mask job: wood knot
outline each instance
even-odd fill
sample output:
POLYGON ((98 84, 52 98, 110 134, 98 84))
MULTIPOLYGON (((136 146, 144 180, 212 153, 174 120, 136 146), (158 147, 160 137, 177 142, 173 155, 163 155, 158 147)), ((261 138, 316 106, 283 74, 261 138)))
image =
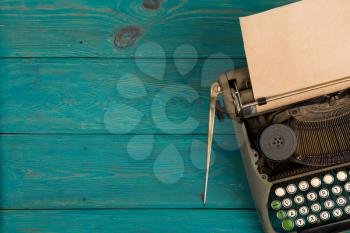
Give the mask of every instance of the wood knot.
POLYGON ((146 9, 152 10, 156 10, 159 9, 161 1, 162 0, 143 0, 143 7, 146 9))
POLYGON ((115 36, 114 41, 114 45, 118 48, 124 48, 128 47, 133 44, 136 39, 137 38, 141 36, 141 33, 139 27, 135 26, 126 26, 126 27, 119 29, 115 36))

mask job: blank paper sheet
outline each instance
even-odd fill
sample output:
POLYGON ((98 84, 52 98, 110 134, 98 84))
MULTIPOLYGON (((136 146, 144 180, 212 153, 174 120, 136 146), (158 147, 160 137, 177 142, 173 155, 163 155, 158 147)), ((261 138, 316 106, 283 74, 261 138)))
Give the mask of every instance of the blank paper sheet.
MULTIPOLYGON (((255 15, 240 18, 240 21, 252 87, 255 99, 262 97, 269 97, 344 78, 350 76, 350 0, 304 0, 255 15)), ((350 83, 346 82, 270 103, 264 106, 259 106, 258 111, 263 111, 336 91, 350 87, 350 83)))

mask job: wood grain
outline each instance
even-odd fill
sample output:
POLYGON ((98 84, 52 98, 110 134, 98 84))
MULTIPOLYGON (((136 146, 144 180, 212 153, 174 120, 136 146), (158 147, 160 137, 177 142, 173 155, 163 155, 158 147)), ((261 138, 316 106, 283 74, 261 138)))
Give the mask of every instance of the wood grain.
POLYGON ((259 227, 259 223, 255 211, 208 210, 92 210, 88 211, 84 210, 66 211, 1 211, 2 223, 1 228, 13 233, 21 233, 38 232, 42 233, 89 232, 97 232, 101 233, 120 232, 137 233, 142 232, 146 233, 161 232, 174 233, 183 232, 187 232, 191 233, 195 232, 208 233, 216 232, 239 233, 243 232, 262 233, 259 227))
MULTIPOLYGON (((218 74, 224 71, 227 61, 230 68, 245 66, 245 60, 208 60, 195 62, 187 59, 178 61, 183 65, 194 66, 192 70, 185 75, 181 75, 174 64, 174 60, 170 59, 164 61, 164 72, 158 77, 158 65, 162 61, 152 59, 135 62, 131 60, 97 59, 3 59, 0 64, 0 80, 1 90, 0 97, 1 133, 31 133, 110 134, 155 134, 165 133, 170 134, 206 134, 209 99, 209 90, 208 85, 202 85, 203 80, 210 83, 216 80, 218 74), (203 75, 203 68, 204 64, 209 75, 203 75), (139 67, 154 76, 154 78, 141 71, 139 67), (190 119, 189 123, 185 122, 190 119)), ((233 133, 232 124, 217 124, 216 133, 233 133)))
MULTIPOLYGON (((0 137, 1 151, 1 193, 0 202, 1 208, 10 209, 47 209, 98 208, 204 208, 201 199, 204 181, 205 154, 206 136, 180 135, 138 135, 136 140, 131 140, 136 136, 99 135, 3 135, 0 137)), ((208 201, 206 208, 254 208, 246 182, 239 153, 235 139, 232 135, 226 135, 225 138, 216 138, 214 144, 214 160, 210 173, 208 201)))
POLYGON ((1 0, 0 5, 0 193, 0 232, 127 232, 239 232, 262 233, 246 181, 238 149, 230 121, 216 124, 216 133, 214 145, 215 159, 210 172, 208 200, 206 207, 202 206, 201 197, 204 179, 204 158, 207 127, 208 85, 215 80, 218 74, 226 70, 245 66, 244 54, 238 17, 251 14, 289 3, 296 0, 256 1, 228 0, 206 1, 160 0, 62 0, 58 1, 46 0, 27 1, 17 0, 1 0), (191 117, 195 120, 194 124, 183 124, 191 117))
MULTIPOLYGON (((199 57, 207 57, 214 53, 224 53, 231 57, 238 58, 244 58, 243 47, 238 17, 248 15, 266 10, 292 2, 294 0, 260 1, 226 0, 210 1, 158 1, 140 0, 136 1, 122 0, 103 0, 99 1, 73 0, 54 1, 49 0, 31 1, 5 0, 0 3, 1 38, 0 49, 2 57, 107 57, 132 58, 140 45, 151 42, 155 42, 163 47, 166 57, 173 57, 174 50, 180 45, 188 44, 194 47, 198 52, 199 57)), ((141 57, 153 57, 162 58, 165 54, 155 51, 149 51, 149 54, 141 57)), ((178 55, 184 57, 191 57, 191 52, 185 49, 178 55)))

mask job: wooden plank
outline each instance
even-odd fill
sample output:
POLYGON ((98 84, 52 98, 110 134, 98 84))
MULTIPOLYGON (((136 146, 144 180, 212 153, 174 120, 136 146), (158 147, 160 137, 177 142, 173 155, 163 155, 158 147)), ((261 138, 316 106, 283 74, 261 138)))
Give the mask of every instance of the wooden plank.
MULTIPOLYGON (((125 136, 113 135, 4 135, 0 136, 1 151, 1 186, 0 207, 5 209, 82 208, 204 208, 201 199, 204 184, 206 136, 178 135, 129 135, 125 136)), ((210 172, 208 202, 205 208, 254 208, 244 173, 240 156, 235 139, 232 135, 222 135, 213 142, 214 157, 210 172)))
POLYGON ((5 0, 0 3, 1 38, 0 49, 2 57, 108 57, 129 58, 134 56, 139 46, 155 42, 163 48, 163 50, 153 50, 139 53, 138 56, 145 57, 173 57, 174 51, 181 57, 193 57, 193 47, 197 51, 198 57, 207 57, 214 53, 224 53, 231 57, 240 58, 244 57, 243 47, 238 17, 248 15, 266 10, 289 3, 296 0, 284 0, 266 1, 256 0, 252 1, 230 0, 204 1, 189 1, 175 0, 171 1, 151 0, 136 1, 124 0, 107 0, 95 1, 77 0, 73 1, 69 0, 56 1, 46 0, 33 1, 5 0), (191 45, 186 47, 175 49, 184 44, 191 45))
POLYGON ((2 222, 1 226, 2 232, 22 233, 37 232, 43 233, 86 232, 91 232, 108 233, 113 232, 134 233, 145 232, 143 233, 160 232, 174 233, 183 232, 199 232, 203 233, 222 232, 242 232, 242 228, 246 233, 262 233, 255 210, 155 210, 82 210, 64 211, 60 210, 54 211, 1 211, 2 222))
MULTIPOLYGON (((0 82, 1 90, 0 99, 1 133, 38 133, 107 134, 111 133, 116 134, 206 134, 209 99, 209 85, 217 79, 218 74, 226 70, 245 65, 245 60, 236 60, 226 59, 222 60, 210 59, 197 61, 189 59, 172 60, 152 59, 134 61, 130 60, 108 59, 1 59, 0 64, 0 82)), ((216 133, 234 133, 230 121, 222 124, 217 124, 216 133)))

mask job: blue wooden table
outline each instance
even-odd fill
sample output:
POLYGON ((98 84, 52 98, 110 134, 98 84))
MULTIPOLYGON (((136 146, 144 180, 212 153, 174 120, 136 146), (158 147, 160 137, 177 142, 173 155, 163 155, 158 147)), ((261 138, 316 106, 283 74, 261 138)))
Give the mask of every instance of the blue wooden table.
POLYGON ((292 2, 292 0, 219 0, 215 1, 155 0, 1 0, 0 5, 0 116, 1 232, 229 232, 261 232, 242 167, 236 139, 230 122, 217 123, 214 146, 215 159, 212 165, 209 183, 208 204, 204 207, 201 200, 203 187, 209 86, 221 72, 246 65, 238 18, 292 2))

